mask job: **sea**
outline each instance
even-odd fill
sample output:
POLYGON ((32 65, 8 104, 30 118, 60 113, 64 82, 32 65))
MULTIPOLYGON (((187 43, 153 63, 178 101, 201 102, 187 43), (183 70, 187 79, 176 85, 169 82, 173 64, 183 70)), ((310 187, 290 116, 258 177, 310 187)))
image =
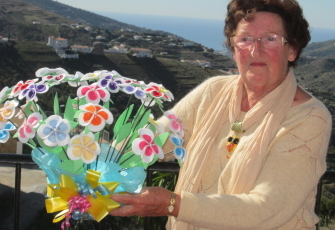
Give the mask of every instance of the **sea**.
MULTIPOLYGON (((206 19, 197 18, 177 17, 168 16, 150 15, 139 14, 119 13, 113 12, 97 11, 96 13, 100 15, 105 16, 118 21, 140 27, 148 29, 165 31, 179 36, 191 41, 204 45, 205 47, 220 51, 221 50, 225 50, 223 43, 225 39, 223 33, 224 20, 206 19)), ((335 39, 335 29, 311 28, 311 42, 320 42, 335 39)))

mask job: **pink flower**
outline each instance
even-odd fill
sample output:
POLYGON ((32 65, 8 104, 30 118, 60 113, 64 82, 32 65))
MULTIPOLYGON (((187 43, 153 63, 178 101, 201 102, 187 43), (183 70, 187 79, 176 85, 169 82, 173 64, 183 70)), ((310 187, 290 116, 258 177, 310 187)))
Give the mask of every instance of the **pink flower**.
POLYGON ((82 86, 78 88, 77 93, 77 94, 79 98, 83 98, 85 96, 88 103, 97 104, 102 100, 103 102, 107 102, 110 98, 110 96, 109 92, 105 89, 98 86, 97 83, 95 83, 88 86, 82 86))
POLYGON ((180 120, 174 113, 170 111, 165 111, 164 114, 170 121, 169 125, 168 126, 171 131, 172 132, 179 135, 181 138, 184 137, 184 132, 183 130, 185 129, 180 120))
POLYGON ((174 99, 174 98, 171 92, 163 87, 164 86, 154 83, 149 83, 144 91, 147 93, 150 93, 151 96, 157 98, 163 98, 168 101, 170 101, 174 99))
POLYGON ((18 130, 18 137, 21 143, 27 143, 29 139, 30 139, 34 138, 36 133, 35 129, 39 126, 39 121, 43 120, 43 118, 41 114, 36 112, 28 116, 28 118, 26 119, 18 130))
POLYGON ((138 132, 140 135, 140 137, 135 139, 132 144, 132 148, 133 152, 137 155, 141 155, 141 158, 144 163, 150 163, 154 158, 155 153, 159 157, 157 158, 163 159, 164 155, 162 150, 159 146, 155 144, 154 139, 154 135, 152 131, 148 129, 142 128, 144 129, 139 129, 138 132))

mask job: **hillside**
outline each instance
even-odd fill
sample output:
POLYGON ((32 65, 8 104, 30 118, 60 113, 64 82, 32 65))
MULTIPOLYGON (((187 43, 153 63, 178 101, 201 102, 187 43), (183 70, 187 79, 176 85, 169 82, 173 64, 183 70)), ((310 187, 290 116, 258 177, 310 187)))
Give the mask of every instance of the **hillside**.
POLYGON ((335 39, 334 39, 332 40, 331 40, 323 42, 314 42, 308 45, 305 49, 302 55, 316 58, 317 57, 335 57, 335 39))
POLYGON ((84 10, 77 8, 51 0, 22 0, 32 4, 46 10, 62 16, 69 19, 83 24, 101 28, 113 31, 114 30, 122 28, 124 29, 128 29, 132 30, 136 32, 150 32, 151 30, 120 22, 116 20, 106 17, 84 10))

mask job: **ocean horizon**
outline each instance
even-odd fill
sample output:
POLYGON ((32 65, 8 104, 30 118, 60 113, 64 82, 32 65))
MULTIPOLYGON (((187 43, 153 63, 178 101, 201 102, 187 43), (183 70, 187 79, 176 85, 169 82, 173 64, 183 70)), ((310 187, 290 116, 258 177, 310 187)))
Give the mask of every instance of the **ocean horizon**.
MULTIPOLYGON (((165 16, 153 15, 135 14, 101 11, 96 11, 95 13, 121 22, 148 29, 168 32, 177 35, 186 39, 216 50, 224 50, 226 49, 223 43, 225 39, 223 33, 224 20, 194 18, 180 17, 165 16)), ((329 29, 317 28, 311 27, 311 42, 320 42, 335 39, 335 29, 329 29)))

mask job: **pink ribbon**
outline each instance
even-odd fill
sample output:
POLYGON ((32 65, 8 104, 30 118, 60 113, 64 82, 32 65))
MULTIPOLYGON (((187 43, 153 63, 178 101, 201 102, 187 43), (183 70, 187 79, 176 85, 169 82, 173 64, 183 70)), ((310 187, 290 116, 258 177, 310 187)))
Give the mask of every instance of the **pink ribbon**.
POLYGON ((69 206, 69 212, 64 216, 66 216, 66 220, 61 224, 61 229, 64 230, 66 229, 64 228, 70 227, 70 225, 71 213, 78 211, 82 214, 86 212, 89 207, 91 207, 91 205, 89 201, 87 200, 87 196, 81 196, 77 195, 77 196, 72 197, 68 200, 69 206))
POLYGON ((86 196, 84 197, 78 195, 73 197, 72 197, 68 200, 69 204, 69 211, 71 214, 74 210, 78 210, 82 213, 85 213, 88 208, 92 206, 91 205, 89 201, 88 201, 86 196))

